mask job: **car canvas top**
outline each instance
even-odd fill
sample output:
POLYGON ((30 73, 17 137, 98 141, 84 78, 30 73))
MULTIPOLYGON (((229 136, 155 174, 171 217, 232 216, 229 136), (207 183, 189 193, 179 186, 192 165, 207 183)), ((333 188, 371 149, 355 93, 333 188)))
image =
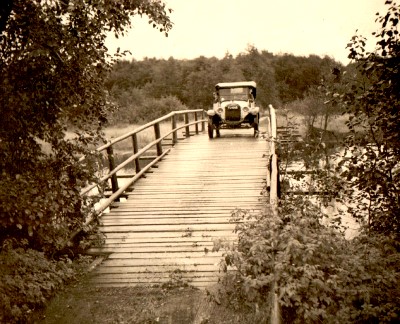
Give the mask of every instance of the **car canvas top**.
POLYGON ((251 87, 256 88, 256 82, 252 81, 245 81, 241 82, 229 82, 219 83, 214 86, 218 89, 219 88, 225 88, 242 87, 251 87))

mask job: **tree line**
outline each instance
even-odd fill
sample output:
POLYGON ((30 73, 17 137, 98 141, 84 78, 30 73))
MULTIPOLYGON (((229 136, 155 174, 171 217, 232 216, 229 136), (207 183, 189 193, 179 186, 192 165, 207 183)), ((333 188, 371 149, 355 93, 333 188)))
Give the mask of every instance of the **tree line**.
POLYGON ((189 60, 177 60, 172 57, 167 59, 146 58, 140 61, 134 60, 129 61, 125 60, 119 61, 115 64, 105 84, 119 108, 111 117, 111 123, 117 123, 123 121, 134 123, 151 120, 165 113, 171 109, 179 109, 183 107, 193 109, 206 109, 211 108, 213 87, 219 82, 229 82, 251 80, 257 81, 257 101, 259 106, 266 108, 271 104, 278 107, 294 101, 304 99, 312 89, 321 85, 333 69, 343 67, 340 63, 329 57, 322 58, 315 55, 304 57, 296 56, 291 54, 275 55, 264 50, 260 51, 255 46, 249 46, 246 50, 235 57, 228 53, 221 59, 214 57, 208 58, 203 56, 189 60))

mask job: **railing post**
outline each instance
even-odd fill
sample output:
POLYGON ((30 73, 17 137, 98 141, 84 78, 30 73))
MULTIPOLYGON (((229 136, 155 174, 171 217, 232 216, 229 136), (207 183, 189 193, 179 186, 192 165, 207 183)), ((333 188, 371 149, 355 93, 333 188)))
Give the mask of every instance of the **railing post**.
MULTIPOLYGON (((160 127, 159 123, 155 123, 157 124, 154 124, 155 136, 156 139, 160 139, 161 138, 160 127)), ((162 151, 162 145, 161 141, 156 144, 157 152, 157 156, 161 156, 163 152, 162 151)))
POLYGON ((275 150, 276 150, 275 144, 277 136, 276 117, 275 110, 272 105, 269 105, 270 110, 270 114, 271 132, 271 154, 275 154, 275 150))
POLYGON ((278 299, 277 288, 276 278, 275 267, 275 260, 274 256, 272 262, 273 263, 274 271, 274 277, 275 277, 272 283, 271 292, 271 316, 270 323, 273 324, 280 324, 280 320, 281 316, 280 311, 278 299))
MULTIPOLYGON (((110 172, 115 169, 116 166, 115 163, 114 155, 112 146, 111 145, 107 147, 107 152, 109 164, 109 170, 110 172)), ((118 181, 116 173, 111 176, 111 180, 112 192, 114 193, 119 190, 118 185, 118 181)))
POLYGON ((198 119, 197 112, 194 112, 194 119, 196 123, 195 126, 195 132, 197 136, 199 133, 198 122, 197 124, 198 119))
POLYGON ((184 114, 184 119, 185 125, 188 125, 185 128, 186 132, 185 130, 185 134, 186 138, 190 137, 190 126, 188 126, 189 120, 189 114, 187 113, 184 114))
POLYGON ((274 214, 277 214, 277 209, 279 193, 278 191, 279 181, 278 163, 278 159, 276 154, 271 155, 271 176, 270 197, 270 203, 274 214))
MULTIPOLYGON (((133 151, 135 155, 138 151, 139 151, 137 135, 136 133, 132 135, 132 139, 133 151)), ((141 159, 137 158, 133 161, 135 161, 135 169, 136 173, 139 173, 141 170, 140 164, 140 160, 141 159)))
MULTIPOLYGON (((173 131, 172 138, 172 144, 174 145, 178 142, 177 135, 177 131, 175 131, 177 130, 173 131)), ((174 114, 172 117, 172 130, 176 129, 177 125, 176 119, 176 115, 174 114)))
MULTIPOLYGON (((269 119, 270 127, 270 148, 271 152, 270 165, 270 203, 273 216, 277 218, 278 212, 278 201, 280 194, 279 174, 278 157, 276 154, 276 149, 275 144, 277 136, 277 130, 275 110, 272 105, 269 105, 270 111, 270 121, 269 119)), ((275 264, 274 267, 274 274, 275 278, 272 284, 271 293, 272 298, 271 301, 271 324, 280 324, 280 317, 281 319, 277 290, 278 292, 279 287, 277 286, 275 268, 275 264)), ((274 264, 274 258, 272 263, 274 264)))
POLYGON ((202 127, 201 131, 204 132, 205 130, 205 120, 204 122, 205 116, 205 112, 203 109, 202 114, 202 119, 203 119, 202 123, 202 127))

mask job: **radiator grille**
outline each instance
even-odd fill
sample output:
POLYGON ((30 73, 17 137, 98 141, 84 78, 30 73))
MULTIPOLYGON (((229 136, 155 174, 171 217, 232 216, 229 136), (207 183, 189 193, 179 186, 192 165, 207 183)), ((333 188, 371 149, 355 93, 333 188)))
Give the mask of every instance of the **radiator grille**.
POLYGON ((240 121, 241 114, 241 110, 239 105, 235 104, 231 104, 233 105, 228 105, 225 110, 225 117, 226 121, 240 121))

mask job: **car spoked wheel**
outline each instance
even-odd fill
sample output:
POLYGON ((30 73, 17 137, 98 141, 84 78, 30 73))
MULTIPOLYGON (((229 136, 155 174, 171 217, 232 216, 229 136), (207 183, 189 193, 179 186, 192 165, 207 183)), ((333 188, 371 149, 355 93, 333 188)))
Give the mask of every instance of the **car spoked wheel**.
POLYGON ((254 124, 253 122, 252 126, 254 130, 254 136, 255 138, 259 137, 259 114, 258 114, 254 121, 254 124))
POLYGON ((213 138, 214 128, 212 124, 208 124, 208 135, 211 140, 213 138))
POLYGON ((259 136, 259 132, 258 125, 259 127, 258 123, 253 123, 253 126, 252 124, 254 131, 254 137, 258 138, 257 137, 259 136))

